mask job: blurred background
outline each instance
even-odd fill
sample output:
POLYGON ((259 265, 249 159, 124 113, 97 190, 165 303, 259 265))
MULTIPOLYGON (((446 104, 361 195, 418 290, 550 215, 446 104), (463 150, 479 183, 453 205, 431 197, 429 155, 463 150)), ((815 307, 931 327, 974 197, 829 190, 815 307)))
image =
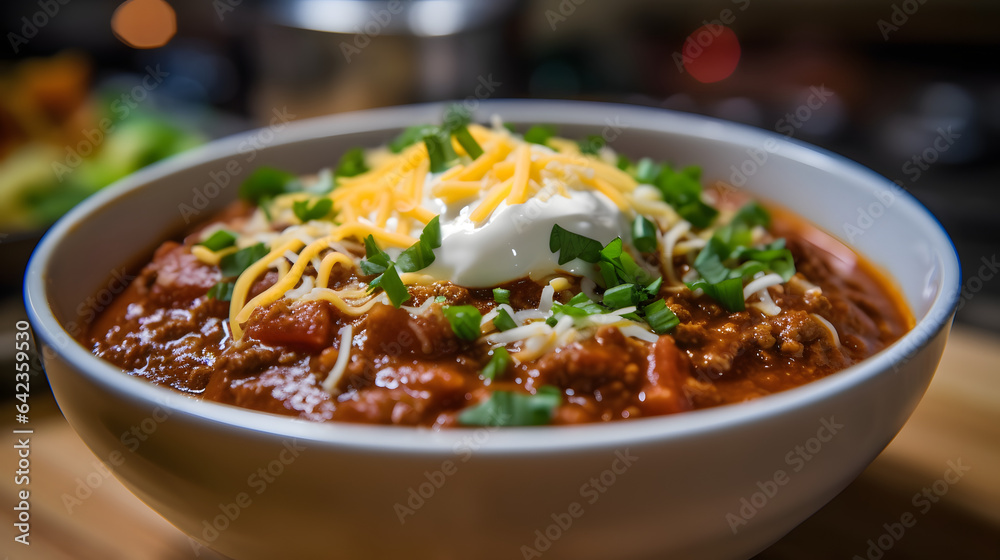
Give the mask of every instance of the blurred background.
MULTIPOLYGON (((296 119, 382 106, 454 99, 545 98, 611 101, 700 113, 771 130, 841 153, 896 181, 936 214, 955 242, 964 270, 963 302, 957 317, 961 338, 944 358, 959 373, 935 381, 931 394, 901 436, 865 475, 822 511, 759 558, 864 558, 867 541, 909 506, 910 496, 945 470, 941 446, 958 445, 954 452, 979 457, 980 480, 930 513, 919 529, 885 554, 885 558, 1000 558, 1000 495, 997 417, 1000 334, 1000 281, 994 280, 1000 251, 1000 63, 1000 2, 984 0, 863 0, 794 2, 787 0, 273 0, 94 0, 3 0, 0 11, 0 227, 0 333, 12 340, 15 321, 24 317, 20 285, 26 258, 48 225, 86 196, 139 168, 212 139, 268 124, 273 119, 296 119)), ((149 532, 141 552, 110 547, 101 535, 107 524, 76 530, 105 557, 188 558, 185 541, 144 513, 121 518, 149 532)), ((37 375, 31 398, 58 416, 37 375)), ((13 344, 0 347, 0 363, 13 372, 13 344)), ((4 397, 13 394, 13 375, 3 375, 4 397)), ((138 512, 144 507, 125 493, 120 499, 138 512)), ((64 531, 73 524, 63 520, 50 525, 64 531)))

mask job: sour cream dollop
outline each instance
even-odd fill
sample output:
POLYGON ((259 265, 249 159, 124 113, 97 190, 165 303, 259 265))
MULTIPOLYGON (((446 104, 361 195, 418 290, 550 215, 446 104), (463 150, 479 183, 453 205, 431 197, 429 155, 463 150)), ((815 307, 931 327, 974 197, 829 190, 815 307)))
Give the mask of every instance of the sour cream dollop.
POLYGON ((596 191, 567 189, 567 196, 554 194, 546 198, 534 197, 524 203, 509 206, 502 202, 485 222, 477 226, 468 217, 472 210, 469 206, 450 208, 437 200, 424 201, 429 210, 440 214, 442 246, 435 250, 435 261, 423 273, 467 287, 489 287, 528 276, 537 280, 563 272, 581 276, 593 277, 593 265, 576 259, 559 266, 558 255, 550 250, 549 239, 554 224, 567 230, 597 240, 604 245, 628 231, 627 218, 610 199, 596 191))

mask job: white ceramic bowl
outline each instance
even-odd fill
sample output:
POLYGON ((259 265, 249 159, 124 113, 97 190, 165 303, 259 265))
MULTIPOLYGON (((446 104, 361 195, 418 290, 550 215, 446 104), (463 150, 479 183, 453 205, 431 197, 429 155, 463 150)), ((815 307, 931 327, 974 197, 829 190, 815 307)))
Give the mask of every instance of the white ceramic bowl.
POLYGON ((554 123, 569 138, 601 133, 622 153, 704 166, 704 178, 729 180, 741 168, 750 191, 782 203, 838 237, 845 238, 845 223, 858 227, 851 245, 890 273, 919 321, 915 329, 886 350, 856 366, 811 384, 746 403, 664 417, 587 426, 434 431, 393 427, 310 423, 193 399, 127 375, 90 354, 69 335, 121 285, 112 278, 185 225, 185 218, 202 219, 234 198, 240 178, 259 164, 271 164, 304 174, 332 164, 344 148, 382 143, 407 125, 438 121, 442 105, 391 108, 286 124, 276 117, 271 127, 223 140, 147 168, 90 198, 53 227, 36 250, 25 278, 25 297, 53 390, 64 415, 90 448, 130 490, 185 533, 234 558, 700 558, 746 558, 766 547, 812 514, 851 482, 894 437, 921 398, 941 356, 957 300, 960 272, 953 246, 935 219, 910 196, 879 175, 831 153, 765 131, 702 117, 631 106, 568 102, 493 101, 478 106, 479 119, 495 113, 512 123, 554 123), (875 217, 858 225, 859 210, 875 217))

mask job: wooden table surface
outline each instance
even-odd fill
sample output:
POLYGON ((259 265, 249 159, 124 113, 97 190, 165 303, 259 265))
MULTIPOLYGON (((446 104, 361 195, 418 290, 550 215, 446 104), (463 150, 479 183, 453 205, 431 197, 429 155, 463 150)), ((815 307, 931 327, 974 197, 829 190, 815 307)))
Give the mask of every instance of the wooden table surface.
MULTIPOLYGON (((866 558, 869 539, 876 539, 885 532, 883 524, 899 521, 901 514, 914 510, 912 496, 941 478, 952 461, 969 467, 969 471, 900 538, 882 560, 960 558, 1000 560, 1000 336, 956 326, 936 376, 925 397, 903 430, 877 460, 843 493, 776 544, 758 556, 757 560, 866 558)), ((0 552, 6 559, 176 560, 194 558, 217 560, 222 557, 204 549, 196 556, 189 539, 134 497, 112 477, 103 478, 91 495, 79 505, 65 502, 85 477, 105 470, 65 422, 48 396, 33 394, 32 399, 31 498, 31 544, 28 548, 13 541, 15 490, 13 476, 0 476, 0 525, 4 526, 0 552)), ((0 453, 0 466, 5 474, 16 471, 11 419, 4 417, 8 442, 0 453)))

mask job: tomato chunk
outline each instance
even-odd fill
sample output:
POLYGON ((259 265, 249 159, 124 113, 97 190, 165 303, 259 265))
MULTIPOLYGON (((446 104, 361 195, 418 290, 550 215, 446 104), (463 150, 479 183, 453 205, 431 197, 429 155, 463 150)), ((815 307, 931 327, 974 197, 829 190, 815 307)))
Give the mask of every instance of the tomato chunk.
POLYGON ((254 312, 246 329, 247 336, 268 345, 286 347, 311 353, 316 353, 331 345, 334 333, 333 318, 328 305, 324 302, 305 302, 293 305, 278 302, 263 310, 259 309, 254 312))

